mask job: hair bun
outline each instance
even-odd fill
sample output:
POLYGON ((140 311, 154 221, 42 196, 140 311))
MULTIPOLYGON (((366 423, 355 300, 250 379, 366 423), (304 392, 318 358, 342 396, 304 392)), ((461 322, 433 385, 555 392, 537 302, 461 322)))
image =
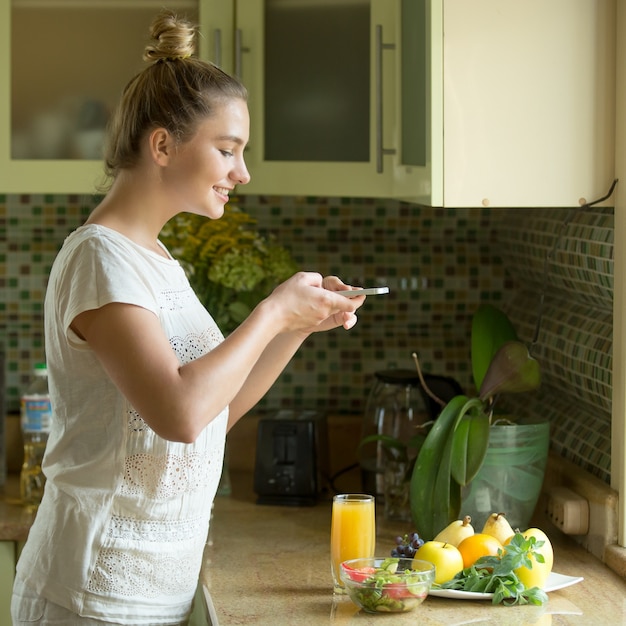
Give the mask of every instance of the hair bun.
POLYGON ((144 61, 152 61, 182 59, 190 57, 195 51, 195 38, 197 27, 189 21, 178 16, 170 10, 164 9, 155 17, 150 29, 151 42, 145 48, 143 57, 144 61))

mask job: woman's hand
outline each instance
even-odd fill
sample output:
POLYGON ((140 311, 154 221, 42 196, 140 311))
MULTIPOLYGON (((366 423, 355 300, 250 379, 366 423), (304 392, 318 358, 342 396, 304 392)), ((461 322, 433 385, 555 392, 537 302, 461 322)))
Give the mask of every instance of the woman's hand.
MULTIPOLYGON (((349 298, 332 292, 351 289, 335 276, 323 278, 318 273, 300 272, 277 287, 229 337, 212 353, 217 353, 226 348, 240 354, 235 346, 248 334, 249 340, 254 337, 254 341, 271 338, 246 378, 242 387, 231 401, 229 411, 229 427, 253 407, 272 385, 301 344, 310 333, 328 330, 342 326, 347 329, 352 328, 357 320, 355 312, 364 302, 365 296, 349 298)), ((242 362, 239 356, 235 362, 239 368, 242 362)))
POLYGON ((340 326, 350 330, 357 322, 356 311, 365 301, 365 296, 348 298, 332 292, 352 289, 335 276, 323 277, 319 274, 311 272, 299 272, 277 287, 265 301, 267 305, 271 303, 276 307, 275 312, 281 319, 284 332, 298 332, 306 334, 333 329, 340 326))
MULTIPOLYGON (((340 313, 340 320, 332 320, 337 322, 326 327, 315 329, 318 330, 325 330, 336 327, 341 325, 347 330, 351 329, 357 322, 357 316, 355 312, 365 301, 366 296, 360 296, 352 298, 345 298, 345 296, 339 296, 339 297, 354 301, 356 305, 354 311, 340 313)), ((323 279, 322 286, 326 289, 332 291, 342 291, 354 288, 345 284, 336 276, 328 276, 323 279)))

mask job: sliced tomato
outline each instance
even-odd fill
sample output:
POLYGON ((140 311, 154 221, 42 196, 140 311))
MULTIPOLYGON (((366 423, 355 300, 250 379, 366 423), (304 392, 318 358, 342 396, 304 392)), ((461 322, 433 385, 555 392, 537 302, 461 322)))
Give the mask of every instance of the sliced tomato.
POLYGON ((377 571, 375 567, 352 568, 344 564, 341 565, 348 574, 350 578, 356 582, 362 582, 369 578, 371 575, 377 571))
POLYGON ((408 588, 405 583, 387 583, 384 588, 384 593, 390 598, 399 600, 407 598, 413 598, 415 597, 408 588))

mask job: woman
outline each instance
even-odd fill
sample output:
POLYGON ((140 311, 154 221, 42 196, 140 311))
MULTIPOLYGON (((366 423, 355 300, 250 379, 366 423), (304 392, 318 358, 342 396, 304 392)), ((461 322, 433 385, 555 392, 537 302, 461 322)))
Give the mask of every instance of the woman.
POLYGON ((301 272, 276 288, 226 340, 192 291, 182 269, 157 239, 164 224, 179 212, 190 212, 219 220, 233 188, 250 180, 242 155, 250 132, 245 88, 216 67, 192 58, 194 27, 164 10, 152 24, 152 41, 143 57, 151 63, 126 88, 111 126, 104 164, 112 182, 106 196, 84 224, 67 238, 52 268, 45 303, 46 348, 54 422, 45 457, 46 491, 18 566, 12 606, 14 624, 180 624, 186 622, 198 580, 212 503, 220 478, 226 431, 263 396, 309 333, 338 327, 351 328, 364 297, 348 299, 332 292, 350 287, 337 278, 301 272))

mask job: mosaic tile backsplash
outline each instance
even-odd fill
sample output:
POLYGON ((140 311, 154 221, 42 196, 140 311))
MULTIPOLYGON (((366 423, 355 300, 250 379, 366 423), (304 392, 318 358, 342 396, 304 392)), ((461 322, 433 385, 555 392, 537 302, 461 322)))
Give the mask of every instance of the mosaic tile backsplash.
POLYGON ((498 241, 501 257, 515 284, 515 293, 506 308, 521 337, 533 345, 530 350, 542 366, 542 386, 536 393, 522 397, 508 396, 506 402, 518 411, 547 418, 551 423, 551 447, 606 481, 610 482, 613 285, 613 210, 598 208, 535 211, 499 211, 498 241), (536 336, 536 327, 540 297, 544 297, 540 329, 536 336))
MULTIPOLYGON (((361 309, 357 326, 349 332, 339 330, 310 337, 260 405, 262 409, 311 408, 334 413, 362 413, 376 370, 414 367, 411 354, 417 352, 424 371, 453 377, 471 393, 469 350, 470 315, 482 301, 501 305, 510 315, 524 341, 533 341, 540 293, 545 292, 541 329, 533 349, 543 368, 542 389, 512 408, 551 419, 554 449, 608 482, 610 466, 610 443, 613 210, 542 210, 434 209, 393 201, 358 199, 244 196, 232 200, 257 218, 261 229, 273 233, 290 249, 302 268, 340 276, 348 283, 367 286, 389 285, 390 295, 371 297, 361 309), (546 255, 551 253, 548 276, 545 282, 546 255)), ((7 407, 17 412, 20 391, 28 382, 33 363, 43 360, 42 310, 46 279, 52 262, 65 236, 85 219, 98 199, 80 196, 0 196, 0 327, 6 355, 7 407)))

